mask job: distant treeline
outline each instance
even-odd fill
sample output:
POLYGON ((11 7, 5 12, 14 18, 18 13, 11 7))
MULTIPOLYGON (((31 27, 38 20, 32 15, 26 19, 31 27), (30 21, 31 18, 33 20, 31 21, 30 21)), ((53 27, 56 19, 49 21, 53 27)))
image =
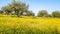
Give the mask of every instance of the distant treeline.
MULTIPOLYGON (((1 14, 12 15, 16 15, 18 17, 22 15, 25 16, 35 16, 35 12, 34 14, 33 11, 27 9, 29 9, 29 5, 28 5, 25 3, 17 1, 15 1, 8 4, 8 5, 1 8, 0 13, 1 14)), ((54 11, 50 14, 48 14, 47 10, 41 10, 41 12, 40 10, 36 16, 41 17, 55 17, 60 18, 60 12, 58 11, 54 11)))

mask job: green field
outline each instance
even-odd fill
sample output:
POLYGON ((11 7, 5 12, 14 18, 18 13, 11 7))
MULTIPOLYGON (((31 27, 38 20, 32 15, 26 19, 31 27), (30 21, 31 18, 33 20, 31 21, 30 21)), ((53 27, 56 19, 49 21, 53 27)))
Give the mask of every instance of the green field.
POLYGON ((0 16, 0 34, 60 34, 60 19, 58 18, 46 18, 34 17, 22 16, 24 17, 16 17, 4 16, 0 16))

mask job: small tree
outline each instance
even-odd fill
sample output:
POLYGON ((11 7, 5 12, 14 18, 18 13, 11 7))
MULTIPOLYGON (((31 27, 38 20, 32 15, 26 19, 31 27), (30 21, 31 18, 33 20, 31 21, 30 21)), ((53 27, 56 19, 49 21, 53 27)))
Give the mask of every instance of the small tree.
POLYGON ((47 17, 48 13, 46 10, 42 10, 38 12, 37 16, 40 17, 47 17))
POLYGON ((60 17, 60 12, 58 11, 54 11, 53 13, 52 11, 52 16, 55 17, 60 17))

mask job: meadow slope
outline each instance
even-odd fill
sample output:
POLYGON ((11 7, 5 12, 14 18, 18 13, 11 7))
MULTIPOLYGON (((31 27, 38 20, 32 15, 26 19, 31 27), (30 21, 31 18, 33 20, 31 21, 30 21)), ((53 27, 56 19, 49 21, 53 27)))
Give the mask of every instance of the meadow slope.
POLYGON ((0 34, 60 34, 60 19, 58 18, 44 18, 34 17, 36 18, 32 17, 10 17, 6 16, 8 17, 0 17, 0 34))

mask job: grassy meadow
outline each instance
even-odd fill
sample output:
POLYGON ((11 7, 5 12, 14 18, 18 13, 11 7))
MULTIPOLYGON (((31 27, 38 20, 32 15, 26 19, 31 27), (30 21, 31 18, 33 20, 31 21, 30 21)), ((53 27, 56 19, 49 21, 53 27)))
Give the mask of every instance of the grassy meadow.
POLYGON ((60 34, 60 18, 45 18, 37 17, 33 17, 29 16, 31 17, 25 16, 17 17, 13 17, 5 15, 1 16, 3 15, 0 15, 0 34, 60 34))

